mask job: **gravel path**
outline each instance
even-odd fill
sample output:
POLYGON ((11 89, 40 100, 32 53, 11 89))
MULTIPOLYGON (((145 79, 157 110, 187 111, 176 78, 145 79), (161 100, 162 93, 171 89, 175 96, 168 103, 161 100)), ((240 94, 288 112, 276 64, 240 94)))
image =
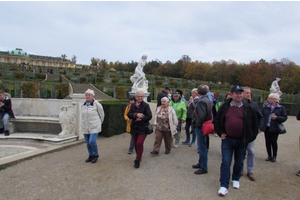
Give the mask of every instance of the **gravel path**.
MULTIPOLYGON (((134 169, 133 164, 136 154, 127 154, 130 138, 129 134, 125 133, 111 138, 99 137, 97 141, 100 155, 98 162, 94 164, 84 162, 88 155, 85 143, 67 149, 36 157, 32 159, 23 161, 0 172, 0 200, 39 199, 131 199, 220 199, 217 193, 220 185, 219 181, 221 160, 220 143, 220 138, 210 134, 210 146, 208 164, 208 174, 202 175, 195 175, 192 166, 198 159, 197 148, 180 145, 178 149, 173 149, 169 155, 164 155, 164 143, 162 146, 160 155, 154 157, 150 155, 154 139, 154 134, 149 135, 145 142, 143 160, 139 169, 134 169)), ((240 180, 241 187, 237 190, 230 185, 229 192, 224 198, 229 199, 300 199, 300 178, 294 174, 300 169, 299 144, 299 133, 300 122, 296 120, 294 116, 289 116, 289 120, 285 123, 288 133, 279 137, 279 147, 277 163, 263 161, 267 155, 265 150, 263 133, 258 135, 256 142, 256 157, 254 169, 255 181, 251 181, 244 175, 240 180)), ((181 142, 186 138, 182 133, 181 142)))

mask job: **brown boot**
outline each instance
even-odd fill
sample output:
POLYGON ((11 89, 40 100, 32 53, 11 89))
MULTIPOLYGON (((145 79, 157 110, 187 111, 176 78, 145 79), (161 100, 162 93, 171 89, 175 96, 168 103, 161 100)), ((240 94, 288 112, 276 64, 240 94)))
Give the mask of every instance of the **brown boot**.
POLYGON ((253 173, 247 173, 247 175, 251 181, 255 181, 255 178, 253 173))

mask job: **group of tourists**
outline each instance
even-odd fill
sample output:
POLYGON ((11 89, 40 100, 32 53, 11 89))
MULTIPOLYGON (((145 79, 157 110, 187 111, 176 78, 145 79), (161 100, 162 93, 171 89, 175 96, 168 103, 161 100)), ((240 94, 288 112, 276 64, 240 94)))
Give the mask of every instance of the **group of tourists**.
MULTIPOLYGON (((157 101, 157 106, 154 117, 155 139, 151 155, 155 156, 159 155, 162 141, 164 139, 165 149, 164 154, 170 154, 172 148, 176 148, 180 145, 180 138, 182 126, 185 122, 186 138, 181 144, 192 146, 197 142, 199 157, 197 163, 191 167, 197 169, 194 173, 199 175, 208 173, 208 164, 209 135, 203 134, 203 129, 207 121, 212 120, 216 134, 221 138, 221 144, 222 162, 220 168, 220 188, 217 193, 222 196, 227 194, 231 177, 233 188, 238 189, 240 186, 239 180, 243 173, 244 162, 247 154, 247 175, 250 180, 255 181, 253 172, 255 156, 254 152, 255 144, 255 140, 259 131, 264 132, 267 155, 266 161, 276 162, 277 158, 278 144, 277 145, 278 136, 283 133, 281 128, 283 123, 287 120, 287 115, 285 107, 279 104, 280 98, 279 93, 269 93, 267 100, 264 102, 262 110, 256 103, 252 101, 252 95, 250 87, 233 86, 227 94, 223 102, 218 101, 215 93, 209 91, 208 85, 201 85, 197 88, 192 89, 190 100, 186 102, 181 90, 177 90, 172 94, 167 86, 158 96, 157 101), (232 156, 234 159, 232 175, 231 170, 232 156), (192 132, 192 139, 189 137, 192 132)), ((139 168, 141 164, 144 147, 144 142, 149 132, 149 127, 152 114, 148 103, 143 101, 145 94, 141 91, 137 91, 135 97, 131 97, 128 105, 125 110, 124 117, 127 123, 126 132, 131 133, 131 139, 128 153, 131 154, 135 148, 136 156, 134 163, 134 167, 139 168)), ((101 130, 105 115, 102 105, 95 98, 95 94, 93 90, 88 89, 85 93, 85 101, 81 108, 81 125, 89 156, 86 160, 86 162, 96 163, 99 157, 96 139, 101 130)), ((0 133, 5 133, 5 136, 9 136, 9 118, 14 117, 11 106, 11 99, 0 89, 0 118, 3 123, 0 123, 0 133)), ((300 120, 300 109, 297 115, 297 119, 300 120)), ((300 171, 296 174, 300 177, 300 171)))

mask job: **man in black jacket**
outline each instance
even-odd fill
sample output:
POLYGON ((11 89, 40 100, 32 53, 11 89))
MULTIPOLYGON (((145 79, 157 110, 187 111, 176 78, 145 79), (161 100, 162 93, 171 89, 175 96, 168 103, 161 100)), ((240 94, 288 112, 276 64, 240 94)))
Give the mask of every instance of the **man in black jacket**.
POLYGON ((233 188, 237 189, 240 187, 239 180, 241 176, 241 172, 243 168, 243 162, 244 158, 245 150, 247 146, 250 142, 254 141, 258 133, 258 123, 256 111, 254 106, 243 100, 243 94, 244 90, 239 86, 234 86, 231 90, 232 98, 227 99, 220 107, 215 120, 215 129, 217 133, 222 140, 221 144, 222 154, 222 160, 220 172, 220 180, 221 186, 218 192, 219 195, 223 196, 227 194, 229 186, 230 178, 230 169, 232 158, 234 152, 234 164, 232 176, 233 184, 233 188))
POLYGON ((2 118, 3 124, 3 126, 0 122, 0 133, 5 133, 5 136, 9 136, 9 118, 14 118, 14 115, 11 106, 11 101, 5 94, 3 90, 0 90, 0 121, 2 118))
MULTIPOLYGON (((252 181, 255 181, 255 178, 253 172, 255 157, 255 149, 254 151, 255 145, 255 139, 254 141, 249 143, 246 149, 245 156, 247 151, 247 174, 248 178, 252 181)), ((252 97, 251 92, 251 88, 247 87, 243 87, 244 92, 243 95, 243 99, 255 107, 256 112, 258 117, 259 126, 259 130, 262 129, 264 120, 263 114, 262 114, 261 110, 256 102, 252 101, 251 100, 252 97)), ((244 158, 245 160, 245 157, 244 158)), ((243 173, 242 174, 243 176, 243 173)))
POLYGON ((157 107, 161 106, 161 99, 164 97, 168 97, 168 94, 170 90, 169 87, 164 87, 164 89, 157 97, 157 107))
POLYGON ((199 98, 195 108, 195 112, 193 113, 192 122, 194 127, 195 127, 194 131, 196 132, 197 142, 199 153, 199 159, 197 164, 192 166, 194 168, 198 168, 198 170, 194 172, 194 173, 198 175, 201 174, 205 174, 208 172, 207 163, 208 159, 207 152, 207 141, 208 135, 203 136, 203 134, 201 128, 202 127, 204 122, 212 119, 210 101, 207 95, 208 90, 206 86, 201 84, 198 88, 198 90, 199 98))

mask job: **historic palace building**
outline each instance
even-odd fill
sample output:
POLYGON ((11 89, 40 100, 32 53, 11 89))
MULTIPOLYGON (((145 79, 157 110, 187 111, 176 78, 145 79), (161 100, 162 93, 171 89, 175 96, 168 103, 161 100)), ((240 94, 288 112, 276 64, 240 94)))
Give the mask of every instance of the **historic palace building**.
POLYGON ((60 57, 56 57, 44 56, 29 54, 21 49, 19 48, 14 49, 16 50, 8 51, 0 51, 0 62, 7 63, 11 63, 27 65, 34 66, 56 67, 76 67, 76 64, 71 62, 70 60, 64 59, 60 57))

